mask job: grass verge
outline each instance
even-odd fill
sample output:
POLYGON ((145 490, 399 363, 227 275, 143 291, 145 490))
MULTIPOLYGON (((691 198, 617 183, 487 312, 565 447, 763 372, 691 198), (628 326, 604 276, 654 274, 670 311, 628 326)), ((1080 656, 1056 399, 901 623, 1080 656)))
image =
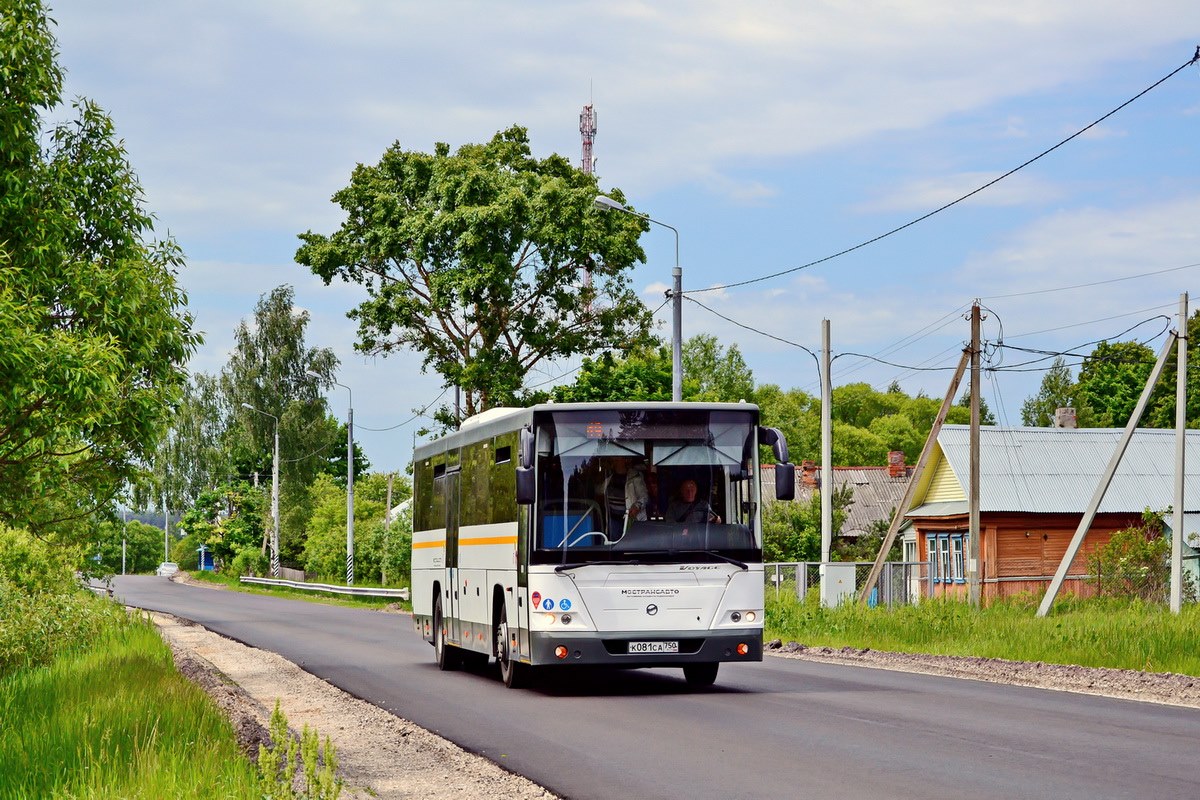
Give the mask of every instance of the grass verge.
POLYGON ((60 653, 48 666, 19 670, 0 681, 0 798, 65 797, 106 798, 258 798, 256 769, 238 750, 230 724, 202 691, 175 670, 170 651, 149 622, 110 627, 87 650, 60 653))
POLYGON ((1035 617, 1036 602, 1010 599, 979 610, 957 601, 927 601, 917 605, 892 608, 866 608, 853 603, 834 608, 823 608, 813 599, 802 601, 785 591, 777 598, 768 590, 765 638, 800 642, 809 646, 850 647, 899 652, 985 657, 1174 673, 1200 676, 1200 606, 1191 603, 1175 616, 1162 606, 1124 600, 1068 600, 1060 602, 1052 614, 1044 618, 1035 617))

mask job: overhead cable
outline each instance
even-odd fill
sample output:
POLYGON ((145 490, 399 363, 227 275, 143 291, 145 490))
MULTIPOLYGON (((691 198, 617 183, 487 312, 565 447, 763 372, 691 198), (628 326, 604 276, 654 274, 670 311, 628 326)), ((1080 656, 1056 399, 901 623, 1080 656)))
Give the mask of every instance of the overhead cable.
MULTIPOLYGON (((748 280, 685 291, 685 295, 735 288, 765 281, 812 267, 858 250, 900 232, 958 204, 996 184, 1063 146, 1109 118, 1197 61, 1197 57, 1193 57, 1151 85, 1083 128, 1002 175, 955 199, 917 218, 861 243, 824 257, 798 266, 748 280)), ((1200 47, 1196 53, 1200 57, 1200 47)))

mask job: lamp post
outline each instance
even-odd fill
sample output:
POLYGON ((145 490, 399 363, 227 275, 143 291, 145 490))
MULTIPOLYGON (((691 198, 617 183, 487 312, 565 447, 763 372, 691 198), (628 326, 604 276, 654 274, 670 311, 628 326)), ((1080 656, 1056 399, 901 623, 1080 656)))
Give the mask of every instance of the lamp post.
POLYGON ((682 271, 679 260, 679 234, 677 229, 672 226, 654 219, 647 215, 636 212, 617 201, 605 195, 597 195, 593 202, 594 208, 604 211, 618 211, 638 217, 671 230, 675 236, 675 265, 672 272, 673 280, 673 288, 670 293, 673 303, 672 354, 672 401, 682 402, 682 271))
POLYGON ((271 573, 273 578, 278 578, 280 574, 279 531, 279 419, 274 415, 256 408, 247 403, 242 403, 241 407, 271 418, 275 422, 273 463, 272 474, 272 526, 271 549, 271 573))
POLYGON ((353 430, 353 414, 352 391, 350 387, 335 380, 325 378, 317 373, 309 371, 307 375, 347 389, 349 396, 347 449, 347 529, 346 552, 346 585, 354 585, 354 463, 353 430))

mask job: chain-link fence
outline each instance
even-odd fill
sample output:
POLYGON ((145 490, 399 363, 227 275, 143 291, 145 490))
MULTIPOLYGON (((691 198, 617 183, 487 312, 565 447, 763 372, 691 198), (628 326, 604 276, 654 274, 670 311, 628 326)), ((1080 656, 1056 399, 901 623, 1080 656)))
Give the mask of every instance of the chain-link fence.
MULTIPOLYGON (((1093 596, 1138 599, 1148 602, 1165 604, 1169 602, 1171 589, 1170 562, 1159 557, 1148 557, 1104 558, 1093 556, 1088 563, 1089 575, 1080 581, 1079 593, 1084 596, 1093 596)), ((1200 601, 1200 554, 1187 554, 1182 557, 1181 599, 1185 603, 1194 603, 1200 601)))
MULTIPOLYGON (((844 602, 856 600, 860 589, 865 583, 873 566, 873 562, 830 562, 825 564, 826 579, 823 586, 821 579, 821 564, 817 562, 782 562, 764 564, 764 577, 768 593, 773 592, 776 598, 786 595, 793 595, 803 600, 812 595, 827 606, 835 606, 844 602)), ((930 580, 930 565, 926 562, 885 562, 877 583, 868 599, 868 604, 889 606, 914 604, 933 593, 933 585, 930 580)))

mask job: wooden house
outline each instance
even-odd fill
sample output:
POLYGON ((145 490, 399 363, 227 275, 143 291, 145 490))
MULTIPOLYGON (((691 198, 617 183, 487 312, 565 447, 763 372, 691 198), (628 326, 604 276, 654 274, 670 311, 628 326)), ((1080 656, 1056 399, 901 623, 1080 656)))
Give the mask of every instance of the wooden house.
MULTIPOLYGON (((981 595, 985 600, 1022 593, 1043 594, 1054 574, 1124 431, 1116 429, 1030 428, 983 427, 980 431, 980 559, 981 595)), ((961 425, 943 426, 928 465, 919 478, 907 516, 906 549, 920 560, 933 560, 935 593, 964 594, 970 548, 968 526, 969 427, 961 425)), ((1086 595, 1094 591, 1088 577, 1088 555, 1107 542, 1113 532, 1140 523, 1144 509, 1163 512, 1173 505, 1175 433, 1171 430, 1138 429, 1103 499, 1085 542, 1070 567, 1063 591, 1086 595)), ((1188 431, 1186 448, 1185 543, 1200 530, 1200 431, 1188 431)))

